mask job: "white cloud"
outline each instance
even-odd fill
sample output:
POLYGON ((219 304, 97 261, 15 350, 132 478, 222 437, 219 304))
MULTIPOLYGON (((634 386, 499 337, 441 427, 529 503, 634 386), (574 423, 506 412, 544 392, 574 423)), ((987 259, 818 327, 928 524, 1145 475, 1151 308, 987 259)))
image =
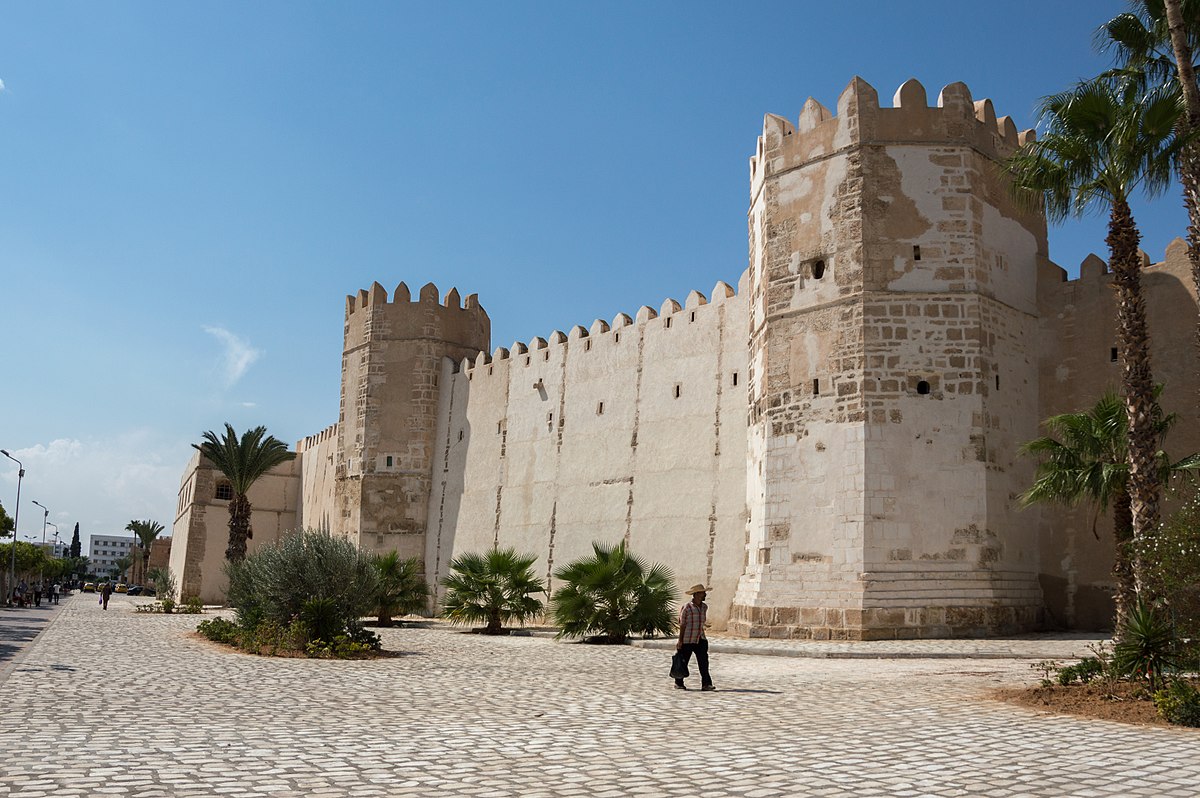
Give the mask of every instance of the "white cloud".
POLYGON ((0 92, 4 91, 6 87, 4 82, 1 78, 0 81, 0 92))
MULTIPOLYGON (((40 539, 42 531, 42 511, 30 502, 35 499, 46 505, 59 529, 59 539, 70 541, 75 522, 79 522, 85 546, 89 535, 120 533, 131 519, 154 518, 170 530, 173 523, 178 488, 187 460, 193 451, 185 440, 169 441, 143 430, 135 430, 112 437, 82 440, 60 439, 9 452, 23 463, 26 472, 21 487, 19 534, 40 539)), ((0 458, 0 501, 11 514, 15 503, 17 464, 0 458)))
POLYGON ((257 407, 257 402, 242 402, 241 405, 242 407, 251 408, 257 407))
POLYGON ((226 388, 231 387, 242 377, 253 363, 263 354, 261 350, 253 348, 248 341, 221 327, 207 326, 203 330, 218 339, 224 345, 224 351, 222 357, 223 378, 226 388))

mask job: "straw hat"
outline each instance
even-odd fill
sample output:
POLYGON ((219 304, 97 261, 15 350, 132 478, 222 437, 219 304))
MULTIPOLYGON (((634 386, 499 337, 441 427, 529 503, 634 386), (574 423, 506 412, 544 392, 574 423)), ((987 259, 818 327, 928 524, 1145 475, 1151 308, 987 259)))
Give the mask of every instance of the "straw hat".
POLYGON ((708 593, 708 588, 701 584, 697 584, 685 591, 685 595, 693 595, 700 592, 708 593))

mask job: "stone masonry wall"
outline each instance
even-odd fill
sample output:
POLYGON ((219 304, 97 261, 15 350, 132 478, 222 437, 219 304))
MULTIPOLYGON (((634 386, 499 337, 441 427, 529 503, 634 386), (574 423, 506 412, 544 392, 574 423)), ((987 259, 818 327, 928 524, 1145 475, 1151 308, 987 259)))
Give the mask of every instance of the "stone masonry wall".
POLYGON ((597 320, 588 331, 581 327, 461 363, 456 374, 449 361, 444 365, 434 489, 430 499, 427 565, 436 579, 444 576, 453 555, 499 545, 538 555, 537 570, 553 590, 555 569, 591 552, 592 541, 614 544, 625 541, 637 555, 672 567, 681 588, 698 581, 711 584, 710 620, 723 627, 744 556, 746 308, 729 286, 719 282, 710 300, 693 291, 683 304, 668 299, 658 312, 644 306, 634 320, 621 313, 611 325, 597 320))

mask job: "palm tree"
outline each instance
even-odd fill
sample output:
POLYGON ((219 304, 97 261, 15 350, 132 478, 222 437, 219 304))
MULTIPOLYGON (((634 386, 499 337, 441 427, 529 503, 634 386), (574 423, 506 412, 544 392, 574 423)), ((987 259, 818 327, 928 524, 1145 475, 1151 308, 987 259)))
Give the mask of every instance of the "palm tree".
POLYGON ((125 581, 125 574, 133 563, 134 559, 132 555, 126 554, 114 561, 113 567, 115 576, 121 581, 125 581))
POLYGON ((448 590, 443 600, 442 616, 457 624, 485 622, 484 634, 501 634, 504 622, 515 621, 521 623, 540 614, 545 605, 532 594, 544 592, 544 584, 533 574, 532 567, 537 557, 533 555, 518 555, 513 548, 503 549, 494 548, 485 553, 464 553, 450 562, 452 572, 441 582, 448 590))
POLYGON ((427 605, 429 591, 428 586, 422 575, 423 564, 419 558, 401 559, 398 552, 393 551, 375 557, 374 562, 380 576, 380 586, 377 602, 378 626, 389 627, 393 625, 393 617, 406 615, 424 609, 427 605))
MULTIPOLYGON (((1140 95, 1129 81, 1095 80, 1042 100, 1039 111, 1047 130, 1043 138, 1021 147, 1007 162, 1017 194, 1042 199, 1048 217, 1056 221, 1097 208, 1109 209, 1108 244, 1117 297, 1118 345, 1122 367, 1122 389, 1129 421, 1128 452, 1132 526, 1134 538, 1152 535, 1159 521, 1160 482, 1157 476, 1154 390, 1144 304, 1140 284, 1139 233, 1128 202, 1138 188, 1150 195, 1160 193, 1171 180, 1173 160, 1186 139, 1177 135, 1174 126, 1179 113, 1178 93, 1159 88, 1140 95)), ((1139 583, 1134 563, 1135 584, 1139 583)))
POLYGON ((617 643, 626 641, 632 633, 671 635, 675 626, 672 603, 676 593, 673 575, 665 565, 657 564, 647 567, 639 558, 628 552, 624 541, 614 547, 593 542, 593 555, 579 559, 556 571, 554 575, 566 583, 552 595, 551 605, 555 623, 561 628, 558 637, 578 637, 597 632, 605 642, 617 643))
POLYGON ((248 539, 252 538, 251 517, 252 508, 247 496, 248 491, 257 480, 276 466, 295 457, 284 443, 267 434, 264 425, 247 431, 239 438, 230 424, 226 423, 224 436, 219 439, 213 431, 203 432, 204 443, 192 445, 199 451, 229 480, 234 494, 229 506, 229 536, 225 559, 234 562, 245 559, 248 539))
MULTIPOLYGON (((1176 124, 1179 131, 1191 141, 1180 152, 1178 165, 1189 221, 1187 234, 1189 259, 1194 284, 1200 291, 1200 146, 1194 141, 1200 125, 1200 90, 1197 86, 1194 56, 1200 43, 1200 0, 1134 0, 1131 11, 1117 15, 1101 29, 1104 39, 1101 46, 1114 50, 1119 67, 1118 76, 1134 80, 1144 90, 1150 87, 1176 87, 1182 92, 1183 104, 1176 124)), ((1197 341, 1200 346, 1200 324, 1197 325, 1197 341)))
POLYGON ((134 532, 139 541, 138 558, 141 565, 141 574, 140 579, 134 578, 140 583, 145 581, 145 567, 152 543, 156 540, 159 534, 164 531, 164 526, 156 521, 148 519, 144 521, 131 520, 125 529, 134 532))

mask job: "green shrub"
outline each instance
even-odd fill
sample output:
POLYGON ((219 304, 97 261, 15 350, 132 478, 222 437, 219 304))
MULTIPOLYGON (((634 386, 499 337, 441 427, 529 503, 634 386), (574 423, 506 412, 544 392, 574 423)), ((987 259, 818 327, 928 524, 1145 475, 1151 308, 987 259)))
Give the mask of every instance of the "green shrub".
POLYGON ((380 587, 376 602, 377 625, 389 628, 393 623, 393 617, 406 615, 426 609, 428 603, 429 587, 422 575, 424 563, 418 558, 402 560, 397 552, 390 552, 376 557, 374 562, 380 576, 380 587))
POLYGON ((166 614, 171 614, 174 610, 176 604, 173 598, 167 596, 158 602, 161 607, 161 611, 166 614))
POLYGON ((372 610, 378 591, 379 577, 370 554, 359 549, 347 539, 312 530, 303 530, 288 535, 274 545, 267 546, 239 561, 225 566, 229 577, 228 601, 236 609, 239 625, 251 631, 269 620, 285 629, 296 619, 304 620, 312 635, 331 637, 356 625, 359 618, 372 610))
POLYGON ((203 614, 203 604, 201 600, 198 596, 190 596, 185 598, 176 611, 182 614, 203 614))
POLYGON ((1200 692, 1195 685, 1179 679, 1169 681, 1165 689, 1158 690, 1153 697, 1154 703, 1161 716, 1172 724, 1193 727, 1200 727, 1200 692))
POLYGON ((196 630, 208 639, 219 643, 236 646, 240 644, 242 630, 238 625, 224 618, 219 617, 199 622, 196 630))
POLYGON ((649 567, 628 551, 623 541, 615 547, 593 542, 593 555, 575 561, 555 572, 555 576, 567 583, 555 592, 551 600, 554 621, 560 628, 559 637, 578 637, 594 634, 609 642, 623 642, 636 632, 648 637, 656 634, 671 635, 675 630, 675 619, 672 605, 677 596, 673 575, 665 565, 655 564, 649 567))
POLYGON ((448 590, 443 600, 443 616, 455 624, 485 623, 484 633, 500 635, 504 622, 515 621, 520 623, 541 613, 545 605, 532 594, 544 592, 544 584, 533 574, 532 567, 537 557, 533 555, 518 555, 514 549, 494 549, 483 554, 467 553, 453 559, 450 565, 452 572, 442 581, 448 590))
POLYGON ((1086 684, 1099 677, 1104 676, 1104 664, 1098 659, 1094 657, 1085 657, 1076 664, 1060 668, 1057 673, 1058 684, 1065 686, 1078 682, 1086 684))
POLYGON ((1146 590, 1162 603, 1164 610, 1171 618, 1180 646, 1180 653, 1192 664, 1200 659, 1200 494, 1192 496, 1183 507, 1166 520, 1155 534, 1145 536, 1137 542, 1136 550, 1143 565, 1143 578, 1146 590))
POLYGON ((1170 619, 1154 606, 1144 602, 1139 602, 1130 608, 1119 630, 1114 648, 1113 666, 1119 675, 1150 681, 1152 691, 1160 684, 1163 672, 1173 667, 1175 638, 1170 619))

